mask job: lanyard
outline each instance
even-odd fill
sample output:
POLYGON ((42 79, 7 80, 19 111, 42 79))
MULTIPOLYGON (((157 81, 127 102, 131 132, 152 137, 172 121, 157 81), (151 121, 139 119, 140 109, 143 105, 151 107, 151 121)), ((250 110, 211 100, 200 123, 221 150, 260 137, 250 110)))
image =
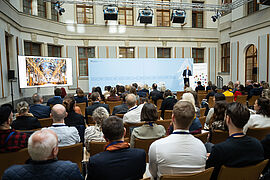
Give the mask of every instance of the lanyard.
POLYGON ((54 127, 60 127, 65 126, 67 125, 51 125, 54 127))
POLYGON ((106 150, 109 146, 111 146, 119 143, 123 143, 125 141, 115 141, 109 144, 105 147, 105 152, 106 150))
POLYGON ((129 108, 128 112, 133 110, 137 108, 138 106, 135 107, 130 109, 129 108))
POLYGON ((235 133, 233 134, 229 137, 233 137, 241 135, 246 135, 243 133, 235 133))
POLYGON ((190 134, 189 132, 185 132, 181 131, 183 132, 179 131, 181 132, 178 131, 176 132, 171 133, 174 134, 190 134))
POLYGON ((12 131, 6 139, 4 144, 6 144, 10 138, 15 132, 13 130, 13 133, 12 131))

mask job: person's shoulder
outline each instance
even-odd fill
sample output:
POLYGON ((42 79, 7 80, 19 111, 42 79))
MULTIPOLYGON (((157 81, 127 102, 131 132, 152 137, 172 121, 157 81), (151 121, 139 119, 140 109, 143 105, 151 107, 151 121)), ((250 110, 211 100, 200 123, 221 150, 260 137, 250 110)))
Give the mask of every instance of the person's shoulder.
POLYGON ((145 150, 137 148, 128 148, 127 150, 131 155, 132 156, 135 158, 137 157, 141 157, 146 155, 145 150))

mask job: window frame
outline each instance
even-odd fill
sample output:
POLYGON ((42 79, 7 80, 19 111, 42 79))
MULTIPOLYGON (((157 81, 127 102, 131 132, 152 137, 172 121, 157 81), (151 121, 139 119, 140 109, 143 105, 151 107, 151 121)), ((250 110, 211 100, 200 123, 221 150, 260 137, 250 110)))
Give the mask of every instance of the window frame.
POLYGON ((55 4, 51 3, 51 20, 58 22, 59 22, 59 13, 55 10, 54 5, 55 4), (52 18, 54 15, 52 12, 56 12, 57 18, 57 20, 56 20, 52 18))
MULTIPOLYGON (((38 16, 43 18, 47 18, 47 11, 46 2, 45 2, 42 0, 41 1, 43 2, 44 10, 44 12, 45 16, 40 16, 39 14, 40 10, 39 6, 40 7, 39 1, 41 0, 38 0, 37 1, 37 6, 38 12, 38 16)), ((43 12, 43 11, 42 10, 42 12, 43 12)))
POLYGON ((249 15, 255 13, 257 11, 259 11, 259 3, 258 5, 257 0, 254 0, 247 3, 247 15, 249 15), (250 10, 250 6, 253 5, 252 10, 251 12, 250 10))
POLYGON ((221 44, 221 72, 224 73, 229 73, 230 71, 230 65, 231 67, 230 60, 230 42, 225 43, 221 44), (227 68, 226 64, 227 65, 228 63, 229 65, 228 70, 227 68))
POLYGON ((78 59, 79 71, 79 76, 84 76, 88 76, 88 58, 95 58, 96 56, 95 47, 91 46, 90 47, 78 47, 78 59), (86 65, 85 69, 86 71, 86 75, 85 74, 83 75, 81 74, 81 70, 80 61, 86 61, 86 65), (84 53, 86 58, 82 58, 79 56, 80 54, 79 52, 80 48, 83 48, 84 49, 84 53), (88 49, 92 49, 91 48, 95 49, 93 50, 94 54, 94 57, 89 57, 88 53, 88 49))
POLYGON ((37 43, 29 41, 24 41, 24 55, 27 56, 41 56, 41 44, 39 43, 37 43), (33 55, 33 45, 39 45, 39 55, 33 55), (26 54, 25 47, 26 43, 30 43, 30 55, 26 54))
POLYGON ((204 50, 206 49, 202 48, 192 48, 192 53, 193 63, 204 63, 204 50), (201 51, 203 52, 203 54, 202 58, 198 58, 198 52, 201 51), (196 53, 196 57, 193 57, 193 50, 197 50, 196 51, 195 55, 196 53), (202 60, 202 62, 199 62, 199 60, 202 60))
MULTIPOLYGON (((198 11, 192 10, 192 28, 204 28, 204 15, 203 11, 198 11), (198 27, 198 14, 201 14, 202 15, 202 19, 201 20, 202 22, 202 26, 200 27, 198 27), (194 25, 193 21, 193 14, 197 15, 196 16, 196 20, 194 25)), ((204 4, 204 2, 191 1, 193 2, 191 3, 204 4)))
POLYGON ((119 58, 135 58, 135 47, 119 47, 119 58), (132 49, 133 49, 133 56, 132 57, 128 57, 129 52, 127 51, 131 49, 132 49), (124 57, 120 57, 121 48, 122 50, 126 50, 125 51, 124 57))
POLYGON ((23 0, 23 14, 24 13, 31 15, 32 15, 33 12, 32 9, 32 0, 27 0, 23 0), (29 7, 24 5, 26 4, 24 2, 27 1, 29 2, 30 1, 31 3, 30 2, 31 6, 29 7), (28 7, 26 8, 30 9, 30 13, 29 13, 25 11, 25 7, 28 7))
POLYGON ((165 47, 158 47, 157 49, 157 58, 171 58, 172 56, 171 52, 172 54, 172 48, 168 47, 164 48, 165 47), (169 57, 165 57, 165 50, 166 50, 169 49, 169 57), (158 56, 159 54, 159 50, 162 50, 162 57, 160 57, 158 56))
POLYGON ((133 7, 129 8, 131 7, 118 7, 118 15, 119 17, 119 12, 120 10, 124 10, 125 23, 123 24, 120 23, 120 20, 118 16, 118 23, 119 25, 134 26, 134 11, 133 7), (127 10, 131 10, 132 12, 132 25, 127 25, 127 10))
POLYGON ((76 7, 76 16, 77 24, 90 24, 94 24, 94 18, 95 20, 94 15, 94 10, 93 6, 88 5, 84 4, 77 4, 76 7), (86 14, 86 8, 88 8, 92 9, 92 18, 93 16, 92 21, 92 23, 90 22, 91 23, 87 23, 86 18, 87 20, 86 16, 87 12, 86 14), (79 20, 78 15, 78 8, 82 8, 83 10, 83 23, 79 23, 78 18, 79 20))
POLYGON ((47 47, 48 51, 48 56, 51 57, 57 57, 61 58, 62 56, 62 46, 59 46, 48 44, 48 49, 47 47), (55 53, 55 48, 60 48, 60 56, 56 56, 55 53), (49 46, 52 47, 52 56, 49 55, 49 46))

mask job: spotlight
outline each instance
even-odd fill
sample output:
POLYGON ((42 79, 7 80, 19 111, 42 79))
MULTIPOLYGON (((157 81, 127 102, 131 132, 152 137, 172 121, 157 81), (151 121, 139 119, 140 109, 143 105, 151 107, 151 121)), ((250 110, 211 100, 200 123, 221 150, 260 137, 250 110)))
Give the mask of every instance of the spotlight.
POLYGON ((149 8, 144 8, 146 9, 139 9, 139 15, 137 19, 137 21, 140 20, 140 23, 151 24, 152 24, 153 14, 153 10, 149 8))
POLYGON ((183 24, 185 22, 186 12, 183 10, 177 9, 173 9, 171 17, 171 21, 174 23, 179 23, 183 24))
POLYGON ((117 20, 118 14, 118 9, 117 7, 112 5, 107 5, 109 6, 104 6, 103 8, 104 16, 104 20, 117 20))
POLYGON ((211 17, 213 22, 217 22, 215 21, 221 17, 221 13, 219 12, 216 13, 216 14, 211 17))
POLYGON ((55 4, 55 10, 60 14, 58 15, 62 15, 65 11, 65 9, 61 7, 63 3, 61 3, 58 1, 57 1, 53 4, 55 4))

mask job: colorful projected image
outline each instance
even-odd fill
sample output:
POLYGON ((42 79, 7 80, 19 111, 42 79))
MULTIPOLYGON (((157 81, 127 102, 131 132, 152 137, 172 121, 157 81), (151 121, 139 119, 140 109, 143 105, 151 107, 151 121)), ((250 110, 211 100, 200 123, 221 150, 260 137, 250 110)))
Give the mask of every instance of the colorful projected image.
POLYGON ((26 76, 27 86, 31 86, 50 85, 56 85, 60 84, 63 85, 67 84, 67 64, 66 59, 60 58, 32 57, 26 57, 26 76))

